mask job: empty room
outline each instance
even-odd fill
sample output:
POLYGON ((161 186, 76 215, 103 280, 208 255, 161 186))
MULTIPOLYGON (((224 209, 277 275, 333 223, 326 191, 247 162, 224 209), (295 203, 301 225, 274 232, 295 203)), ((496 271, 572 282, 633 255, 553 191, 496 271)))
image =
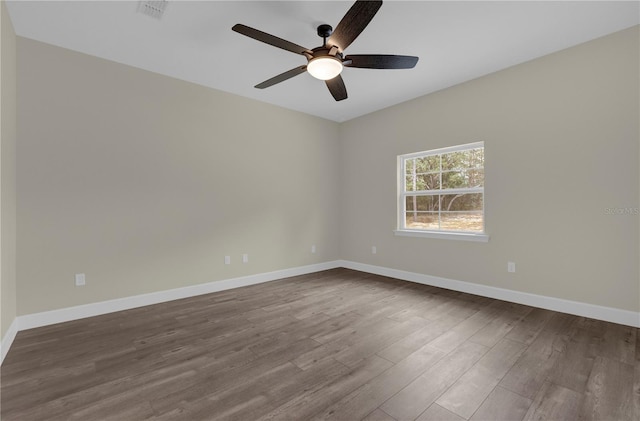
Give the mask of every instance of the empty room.
POLYGON ((0 417, 3 421, 70 420, 203 420, 476 421, 567 420, 632 421, 640 417, 640 1, 9 1, 1 0, 0 129, 0 417))

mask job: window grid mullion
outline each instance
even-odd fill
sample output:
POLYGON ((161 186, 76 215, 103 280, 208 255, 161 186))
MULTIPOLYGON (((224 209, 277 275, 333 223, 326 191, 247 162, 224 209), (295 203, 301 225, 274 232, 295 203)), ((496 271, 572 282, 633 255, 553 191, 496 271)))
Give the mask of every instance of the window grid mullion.
MULTIPOLYGON (((413 170, 412 175, 413 183, 412 188, 413 186, 413 191, 416 191, 417 187, 416 176, 416 163, 417 159, 415 158, 414 157, 412 166, 413 170)), ((413 214, 414 222, 417 222, 417 198, 415 195, 413 198, 413 214)))
MULTIPOLYGON (((441 193, 438 197, 438 227, 440 231, 442 228, 442 220, 441 216, 442 202, 442 196, 441 193)), ((439 190, 442 191, 442 154, 440 154, 439 157, 439 190)))
POLYGON ((466 194, 483 193, 484 191, 482 187, 475 187, 471 188, 446 189, 422 190, 414 191, 406 191, 401 194, 410 195, 424 196, 431 195, 435 195, 462 194, 466 194))

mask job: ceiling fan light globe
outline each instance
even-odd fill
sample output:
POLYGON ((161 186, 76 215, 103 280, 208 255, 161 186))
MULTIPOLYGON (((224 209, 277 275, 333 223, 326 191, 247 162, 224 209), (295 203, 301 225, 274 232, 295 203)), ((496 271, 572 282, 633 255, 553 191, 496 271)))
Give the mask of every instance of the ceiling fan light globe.
POLYGON ((321 80, 329 80, 339 75, 343 69, 343 65, 339 59, 329 56, 324 56, 322 57, 317 57, 310 60, 307 66, 307 71, 314 77, 321 80))

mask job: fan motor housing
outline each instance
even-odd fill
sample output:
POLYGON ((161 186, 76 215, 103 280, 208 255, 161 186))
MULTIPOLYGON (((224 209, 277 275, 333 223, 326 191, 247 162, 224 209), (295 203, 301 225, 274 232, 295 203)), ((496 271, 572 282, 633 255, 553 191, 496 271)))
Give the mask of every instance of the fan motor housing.
POLYGON ((342 53, 338 52, 336 52, 334 56, 331 52, 332 48, 329 48, 325 46, 321 46, 323 47, 317 47, 311 50, 314 54, 308 59, 310 60, 314 58, 322 57, 325 56, 334 57, 339 60, 342 61, 343 57, 342 53))

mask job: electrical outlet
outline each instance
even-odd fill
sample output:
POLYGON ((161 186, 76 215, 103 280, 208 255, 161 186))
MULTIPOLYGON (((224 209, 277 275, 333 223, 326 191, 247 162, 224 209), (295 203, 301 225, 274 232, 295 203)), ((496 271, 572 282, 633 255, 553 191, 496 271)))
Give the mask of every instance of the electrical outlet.
POLYGON ((226 265, 230 265, 231 263, 231 257, 229 256, 225 256, 224 258, 224 262, 226 265))
POLYGON ((371 253, 373 254, 377 254, 377 248, 376 246, 372 246, 371 249, 371 253))
POLYGON ((244 263, 248 263, 249 259, 249 258, 248 254, 243 254, 242 257, 242 262, 244 263))
POLYGON ((85 286, 86 284, 86 278, 84 273, 78 273, 80 274, 75 274, 75 285, 78 286, 85 286))
POLYGON ((507 267, 508 272, 513 273, 517 272, 516 271, 516 267, 515 262, 508 262, 507 267))
POLYGON ((316 253, 316 245, 312 245, 311 248, 311 253, 316 253))

